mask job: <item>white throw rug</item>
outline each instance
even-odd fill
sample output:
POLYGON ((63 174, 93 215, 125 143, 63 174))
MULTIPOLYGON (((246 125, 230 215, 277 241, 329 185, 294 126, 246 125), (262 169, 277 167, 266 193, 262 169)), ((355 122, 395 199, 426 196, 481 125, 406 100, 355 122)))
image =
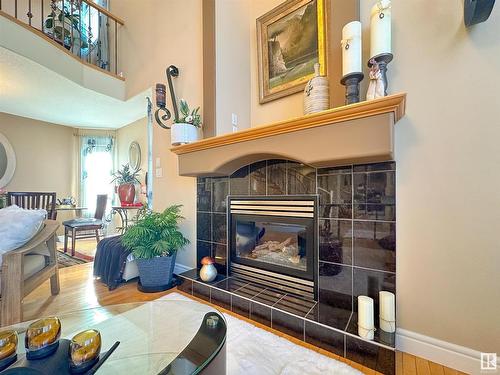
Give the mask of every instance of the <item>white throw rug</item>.
MULTIPOLYGON (((224 314, 228 326, 227 339, 227 375, 333 375, 357 375, 362 373, 348 365, 325 356, 311 350, 295 344, 285 339, 230 315, 224 314)), ((191 300, 178 293, 171 293, 161 299, 174 300, 191 300)))

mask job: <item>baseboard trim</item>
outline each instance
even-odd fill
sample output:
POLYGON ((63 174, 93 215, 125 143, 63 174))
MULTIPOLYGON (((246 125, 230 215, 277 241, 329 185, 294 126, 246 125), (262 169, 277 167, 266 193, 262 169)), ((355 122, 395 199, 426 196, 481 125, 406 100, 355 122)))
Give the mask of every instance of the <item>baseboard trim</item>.
POLYGON ((189 267, 179 263, 176 263, 174 269, 174 274, 179 274, 190 270, 194 268, 193 267, 189 267))
POLYGON ((396 334, 396 350, 412 354, 457 370, 471 374, 481 374, 480 365, 480 352, 476 350, 451 343, 417 333, 407 330, 398 328, 396 334))

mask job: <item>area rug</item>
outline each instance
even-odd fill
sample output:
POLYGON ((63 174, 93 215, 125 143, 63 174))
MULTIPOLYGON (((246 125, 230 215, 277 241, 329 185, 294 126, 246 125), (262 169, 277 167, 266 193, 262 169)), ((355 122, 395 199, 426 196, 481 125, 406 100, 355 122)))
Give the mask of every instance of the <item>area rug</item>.
POLYGON ((80 264, 86 263, 89 261, 73 257, 61 251, 57 251, 57 258, 58 266, 59 268, 63 268, 72 266, 80 264))
MULTIPOLYGON (((94 260, 95 255, 97 246, 96 241, 93 237, 92 239, 81 239, 76 241, 75 257, 85 260, 89 262, 94 260)), ((59 236, 57 244, 57 249, 60 251, 64 251, 64 236, 59 236)))
MULTIPOLYGON (((317 352, 295 344, 281 337, 227 314, 223 314, 226 320, 228 328, 227 337, 227 375, 234 375, 313 375, 358 375, 362 373, 346 364, 323 355, 317 352)), ((170 300, 191 300, 178 293, 172 293, 160 298, 170 300)))

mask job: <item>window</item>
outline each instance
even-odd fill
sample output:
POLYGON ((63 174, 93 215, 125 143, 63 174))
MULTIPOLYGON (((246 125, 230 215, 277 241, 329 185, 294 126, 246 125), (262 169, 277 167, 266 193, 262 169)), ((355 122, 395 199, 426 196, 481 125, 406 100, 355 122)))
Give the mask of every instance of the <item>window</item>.
POLYGON ((97 194, 107 194, 108 198, 106 212, 110 212, 114 191, 114 186, 111 182, 114 165, 114 138, 109 136, 81 136, 80 183, 80 204, 84 207, 88 207, 86 214, 93 217, 96 207, 97 194))

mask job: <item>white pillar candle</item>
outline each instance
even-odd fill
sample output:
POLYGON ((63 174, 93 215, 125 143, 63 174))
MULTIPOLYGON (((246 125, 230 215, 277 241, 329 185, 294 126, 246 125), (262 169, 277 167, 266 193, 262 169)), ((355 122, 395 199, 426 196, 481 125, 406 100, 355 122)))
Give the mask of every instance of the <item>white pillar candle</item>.
POLYGON ((379 303, 380 309, 379 320, 379 324, 381 329, 386 332, 394 333, 396 329, 395 318, 395 296, 393 293, 386 291, 379 291, 379 303))
POLYGON ((380 0, 371 8, 370 40, 370 58, 378 55, 392 52, 391 43, 391 0, 380 0))
POLYGON ((342 62, 343 74, 344 76, 351 73, 357 73, 362 72, 362 53, 361 30, 361 22, 357 21, 352 21, 344 26, 342 32, 342 62))
POLYGON ((373 299, 367 296, 358 296, 358 333, 360 337, 370 340, 373 340, 374 336, 374 303, 373 299))

